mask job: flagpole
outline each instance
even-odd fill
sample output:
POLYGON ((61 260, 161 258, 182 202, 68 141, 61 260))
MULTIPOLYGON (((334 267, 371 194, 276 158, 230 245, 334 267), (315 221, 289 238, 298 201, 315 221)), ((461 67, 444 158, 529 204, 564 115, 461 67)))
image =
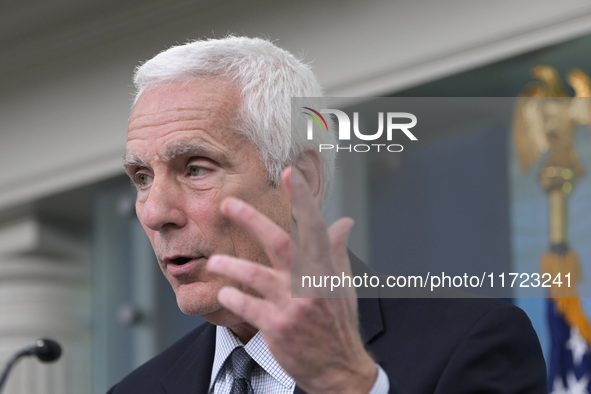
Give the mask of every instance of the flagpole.
POLYGON ((548 273, 551 278, 555 278, 560 274, 562 285, 554 284, 550 289, 549 294, 557 309, 563 314, 566 321, 572 326, 577 327, 582 337, 591 345, 591 326, 585 315, 576 287, 581 278, 581 270, 579 260, 575 252, 570 249, 568 242, 568 197, 574 188, 575 178, 573 170, 568 168, 552 166, 544 166, 541 171, 540 183, 548 195, 549 207, 549 224, 550 248, 542 258, 540 270, 543 274, 548 273), (564 279, 568 273, 570 286, 567 286, 564 279))
MULTIPOLYGON (((547 301, 548 315, 552 345, 549 363, 549 389, 550 393, 577 392, 588 392, 591 388, 591 355, 585 356, 591 347, 591 327, 583 309, 576 287, 581 278, 581 269, 577 255, 568 245, 568 197, 574 188, 577 178, 583 175, 584 169, 575 149, 573 133, 575 123, 591 125, 591 104, 589 99, 575 99, 568 97, 556 70, 548 66, 536 66, 532 74, 539 80, 528 85, 516 103, 513 124, 513 135, 517 153, 522 169, 526 172, 544 154, 548 155, 540 173, 540 184, 548 196, 549 218, 549 249, 542 257, 540 267, 541 275, 549 274, 552 279, 547 301)), ((591 80, 580 70, 573 70, 567 77, 577 97, 589 97, 591 93, 591 80)))

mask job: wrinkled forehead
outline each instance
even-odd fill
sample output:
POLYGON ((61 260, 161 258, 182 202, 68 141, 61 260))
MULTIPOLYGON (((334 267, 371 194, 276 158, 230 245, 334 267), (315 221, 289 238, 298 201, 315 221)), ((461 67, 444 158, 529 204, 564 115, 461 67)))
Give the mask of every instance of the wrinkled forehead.
POLYGON ((210 152, 208 157, 229 155, 239 148, 237 139, 243 142, 241 133, 236 133, 235 125, 239 101, 238 91, 232 86, 217 80, 193 80, 189 82, 159 85, 144 91, 133 108, 128 124, 126 154, 126 164, 138 162, 138 155, 156 155, 163 161, 186 155, 190 150, 193 154, 210 152))
POLYGON ((143 127, 147 124, 154 124, 178 121, 192 116, 192 114, 207 113, 212 120, 222 121, 232 119, 236 117, 240 101, 240 95, 238 89, 228 81, 221 79, 203 79, 194 78, 187 80, 162 83, 147 87, 140 95, 132 109, 128 124, 128 131, 143 127))

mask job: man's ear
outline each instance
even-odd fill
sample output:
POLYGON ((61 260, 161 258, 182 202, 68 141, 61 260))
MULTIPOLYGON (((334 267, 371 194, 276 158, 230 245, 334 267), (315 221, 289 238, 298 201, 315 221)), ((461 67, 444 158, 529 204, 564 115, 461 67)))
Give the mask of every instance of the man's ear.
POLYGON ((315 200, 318 204, 320 206, 322 202, 324 185, 323 172, 323 163, 318 153, 312 149, 306 149, 296 162, 295 167, 302 173, 315 200))

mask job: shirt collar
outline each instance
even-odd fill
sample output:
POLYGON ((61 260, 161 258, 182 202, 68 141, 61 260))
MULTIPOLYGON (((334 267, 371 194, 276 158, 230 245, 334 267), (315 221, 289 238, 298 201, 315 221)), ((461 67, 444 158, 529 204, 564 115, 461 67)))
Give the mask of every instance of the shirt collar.
POLYGON ((216 344, 210 382, 210 388, 215 383, 216 379, 226 360, 235 348, 243 345, 238 339, 238 338, 231 333, 230 330, 222 326, 216 326, 216 344))
POLYGON ((289 388, 294 386, 295 382, 291 376, 280 366, 272 355, 260 331, 245 345, 226 327, 220 326, 216 326, 216 344, 210 384, 213 385, 226 360, 236 347, 243 346, 247 352, 257 363, 261 367, 270 375, 284 386, 289 388))

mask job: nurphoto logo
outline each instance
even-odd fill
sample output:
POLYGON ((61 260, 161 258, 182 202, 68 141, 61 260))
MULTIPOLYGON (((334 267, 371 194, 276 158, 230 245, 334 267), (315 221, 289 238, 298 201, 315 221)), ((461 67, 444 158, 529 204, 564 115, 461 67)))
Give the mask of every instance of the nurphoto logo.
MULTIPOLYGON (((402 132, 410 141, 418 141, 417 137, 409 130, 417 124, 417 117, 411 113, 403 112, 378 112, 378 128, 376 132, 368 134, 361 131, 359 125, 359 112, 353 112, 353 118, 352 127, 354 136, 359 140, 366 141, 375 141, 381 138, 385 130, 387 142, 391 142, 395 132, 402 132)), ((351 128, 351 122, 349 116, 343 111, 335 109, 320 109, 319 111, 309 107, 302 107, 303 113, 309 117, 307 121, 307 140, 313 140, 315 124, 317 125, 321 132, 332 132, 329 128, 329 124, 323 114, 329 114, 336 118, 338 130, 338 138, 339 142, 350 142, 352 137, 351 128)), ((390 144, 382 143, 342 144, 319 144, 318 148, 320 153, 324 150, 333 150, 340 151, 345 150, 351 152, 387 151, 395 153, 403 151, 403 145, 394 143, 390 144)))

